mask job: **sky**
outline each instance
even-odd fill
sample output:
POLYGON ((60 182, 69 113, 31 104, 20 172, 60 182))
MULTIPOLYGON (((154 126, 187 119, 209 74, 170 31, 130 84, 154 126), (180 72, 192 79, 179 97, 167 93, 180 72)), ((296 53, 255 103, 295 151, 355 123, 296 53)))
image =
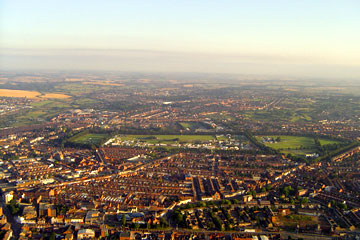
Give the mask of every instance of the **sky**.
POLYGON ((360 78, 360 0, 208 0, 30 0, 0 0, 0 69, 99 70, 140 71, 163 72, 208 72, 252 74, 287 75, 291 76, 360 78))

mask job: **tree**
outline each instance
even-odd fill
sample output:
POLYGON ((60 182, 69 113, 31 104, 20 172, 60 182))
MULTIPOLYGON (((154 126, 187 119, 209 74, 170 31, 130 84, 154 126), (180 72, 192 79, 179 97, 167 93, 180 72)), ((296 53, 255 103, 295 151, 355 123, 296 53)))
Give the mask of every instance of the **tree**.
POLYGON ((52 234, 51 232, 48 239, 51 240, 55 240, 56 239, 56 235, 53 231, 52 234))
POLYGON ((341 203, 341 201, 338 205, 339 208, 343 210, 347 210, 347 205, 345 203, 341 203))
POLYGON ((138 223, 134 223, 133 227, 134 227, 135 230, 138 230, 140 228, 140 224, 138 223))
POLYGON ((165 218, 160 218, 160 226, 163 228, 169 227, 169 224, 165 218))
POLYGON ((231 230, 230 225, 229 223, 225 223, 225 229, 226 231, 230 231, 231 230))
POLYGON ((308 199, 309 198, 305 197, 301 199, 301 204, 305 204, 308 203, 308 199))
POLYGON ((225 200, 225 204, 226 204, 231 207, 231 201, 227 199, 225 200))
POLYGON ((285 196, 286 197, 287 197, 291 194, 292 196, 294 193, 294 191, 292 187, 291 186, 287 186, 283 188, 282 191, 285 196))
POLYGON ((120 221, 121 225, 122 226, 126 226, 126 218, 125 214, 122 214, 121 219, 121 223, 120 221))
POLYGON ((8 206, 9 209, 12 215, 17 215, 20 211, 20 207, 18 203, 17 203, 15 199, 12 199, 7 206, 8 206))
POLYGON ((256 195, 256 192, 257 191, 253 190, 252 189, 251 194, 255 199, 256 195))
POLYGON ((180 211, 176 210, 175 210, 172 215, 172 218, 175 223, 176 224, 180 226, 182 226, 184 221, 184 219, 183 215, 180 211))

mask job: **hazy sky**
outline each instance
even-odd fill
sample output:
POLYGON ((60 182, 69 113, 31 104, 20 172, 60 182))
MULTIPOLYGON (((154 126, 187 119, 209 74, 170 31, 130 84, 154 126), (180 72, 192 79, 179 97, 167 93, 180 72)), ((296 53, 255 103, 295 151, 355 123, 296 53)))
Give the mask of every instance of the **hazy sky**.
POLYGON ((218 72, 290 75, 294 76, 351 77, 356 78, 360 76, 360 0, 352 0, 212 0, 63 0, 0 0, 0 69, 86 69, 132 71, 163 71, 218 72))

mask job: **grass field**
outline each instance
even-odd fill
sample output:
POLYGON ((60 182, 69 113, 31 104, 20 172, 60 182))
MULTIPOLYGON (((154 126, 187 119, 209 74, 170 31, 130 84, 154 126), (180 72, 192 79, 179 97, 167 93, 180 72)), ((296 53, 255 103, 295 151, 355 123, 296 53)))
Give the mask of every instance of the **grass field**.
POLYGON ((42 107, 48 104, 52 103, 53 102, 49 100, 45 100, 43 101, 35 102, 31 103, 31 106, 34 107, 42 107))
POLYGON ((299 114, 295 113, 291 116, 290 120, 291 122, 306 121, 310 121, 313 119, 307 114, 299 114))
MULTIPOLYGON (((283 153, 288 154, 288 153, 298 155, 303 155, 307 153, 312 153, 314 152, 316 147, 315 145, 314 138, 310 137, 296 136, 274 135, 270 136, 257 136, 258 141, 262 142, 267 146, 277 150, 279 150, 283 153), (263 137, 267 137, 275 139, 280 138, 280 142, 271 143, 265 142, 263 142, 263 137)), ((321 145, 325 145, 329 144, 340 143, 339 141, 332 140, 321 138, 319 140, 321 145)))
POLYGON ((325 145, 329 144, 340 143, 339 141, 327 139, 319 139, 321 145, 325 145))
POLYGON ((98 91, 103 91, 110 90, 114 88, 114 86, 102 85, 85 84, 72 82, 67 84, 61 85, 59 85, 55 87, 56 91, 63 92, 76 96, 81 96, 88 95, 94 93, 98 91))
POLYGON ((49 110, 54 108, 59 109, 71 108, 74 107, 67 102, 68 101, 62 100, 44 100, 46 101, 36 102, 32 103, 31 106, 33 106, 34 109, 41 107, 41 110, 49 110))
POLYGON ((191 124, 187 122, 181 122, 180 125, 185 129, 189 128, 190 130, 191 124))
MULTIPOLYGON (((310 137, 294 136, 280 136, 275 135, 271 136, 265 136, 275 139, 279 136, 281 140, 282 141, 274 143, 270 143, 264 142, 264 144, 272 148, 277 149, 289 149, 287 148, 294 149, 299 148, 302 146, 307 148, 310 147, 312 148, 315 147, 314 139, 310 137)), ((259 141, 262 141, 262 137, 257 137, 259 141)))
POLYGON ((209 135, 123 135, 119 137, 124 141, 131 140, 136 140, 143 141, 145 142, 154 144, 155 143, 164 143, 169 144, 179 142, 194 143, 192 142, 198 141, 203 142, 216 139, 215 138, 215 136, 209 135))
POLYGON ((199 122, 181 122, 179 123, 185 131, 186 129, 195 130, 200 128, 205 129, 209 128, 209 126, 203 123, 199 122))
POLYGON ((37 101, 30 104, 31 108, 24 109, 23 111, 10 115, 3 117, 0 121, 0 127, 18 127, 28 125, 41 123, 49 120, 54 117, 60 113, 65 111, 74 107, 74 106, 70 104, 68 99, 47 99, 49 100, 37 101))
POLYGON ((46 101, 36 102, 32 103, 31 105, 33 108, 20 116, 16 119, 20 120, 23 119, 35 120, 38 118, 44 120, 48 120, 53 117, 57 115, 60 112, 64 111, 64 110, 72 108, 72 105, 64 101, 60 100, 44 100, 46 101))
POLYGON ((268 122, 280 121, 284 121, 284 120, 292 122, 310 122, 314 119, 309 114, 309 109, 302 107, 298 107, 300 108, 295 108, 290 110, 288 109, 263 110, 249 111, 245 112, 244 115, 245 118, 250 119, 260 120, 268 122))
POLYGON ((75 99, 73 103, 81 106, 91 106, 95 104, 99 103, 99 101, 94 99, 86 98, 81 98, 79 99, 75 99))
POLYGON ((74 136, 69 139, 70 142, 84 144, 93 144, 97 145, 98 144, 107 137, 109 136, 105 134, 95 134, 90 133, 83 135, 79 135, 79 134, 74 136))
MULTIPOLYGON (((88 108, 92 106, 98 102, 88 98, 82 99, 73 98, 59 93, 50 94, 52 93, 40 95, 37 91, 35 95, 39 94, 37 97, 33 98, 35 100, 30 104, 31 108, 24 109, 23 111, 7 116, 0 120, 0 127, 16 127, 28 125, 35 124, 50 120, 50 119, 67 110, 77 108, 88 108)), ((2 91, 0 88, 0 92, 2 91)))

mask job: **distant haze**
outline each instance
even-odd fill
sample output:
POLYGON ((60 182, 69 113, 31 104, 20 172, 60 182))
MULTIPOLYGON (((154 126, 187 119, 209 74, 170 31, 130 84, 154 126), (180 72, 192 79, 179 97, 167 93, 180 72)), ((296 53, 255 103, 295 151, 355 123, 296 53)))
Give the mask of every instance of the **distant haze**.
POLYGON ((42 0, 0 0, 0 70, 24 69, 97 70, 179 72, 194 72, 284 75, 313 77, 360 78, 360 13, 360 1, 340 0, 342 1, 320 0, 289 1, 285 0, 271 1, 264 0, 254 1, 227 0, 223 1, 180 1, 160 0, 148 1, 144 0, 122 1, 109 0, 105 1, 77 0, 50 1, 42 0))

